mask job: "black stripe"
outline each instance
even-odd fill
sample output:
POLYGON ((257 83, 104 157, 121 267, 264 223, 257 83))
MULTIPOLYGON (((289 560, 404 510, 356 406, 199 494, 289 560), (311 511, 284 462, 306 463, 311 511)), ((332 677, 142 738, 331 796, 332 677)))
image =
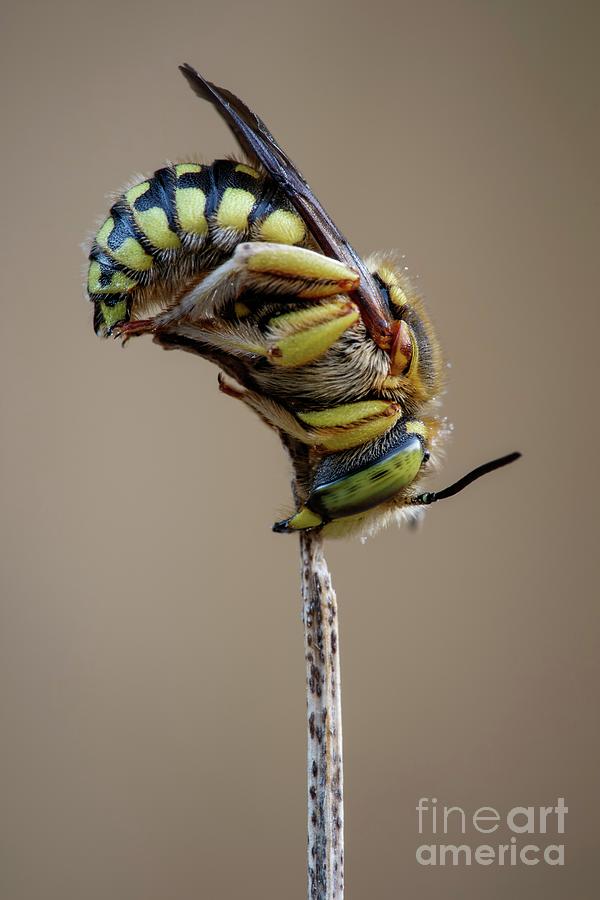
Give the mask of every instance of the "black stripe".
POLYGON ((264 180, 262 183, 262 190, 254 207, 249 216, 249 225, 251 226, 265 219, 273 212, 279 209, 292 210, 291 206, 286 200, 283 194, 277 188, 274 182, 270 180, 264 180))
POLYGON ((174 206, 174 192, 175 178, 173 168, 165 167, 156 171, 149 181, 150 186, 147 191, 135 200, 133 204, 134 209, 142 212, 158 207, 164 211, 171 229, 176 233, 177 227, 174 206))
MULTIPOLYGON (((225 191, 228 187, 242 189, 247 191, 253 195, 255 202, 255 206, 260 194, 261 182, 244 172, 235 171, 238 163, 229 160, 215 160, 212 165, 212 170, 217 193, 218 197, 217 202, 212 212, 216 211, 225 191)), ((249 224, 251 220, 252 210, 249 216, 249 224)))
POLYGON ((198 180, 194 186, 201 188, 205 196, 205 209, 204 214, 207 221, 213 215, 216 208, 217 208, 220 197, 216 185, 213 169, 213 165, 208 166, 203 166, 202 171, 195 176, 198 180))
POLYGON ((199 188, 203 190, 203 185, 201 182, 201 177, 204 169, 196 172, 188 172, 181 175, 177 178, 176 184, 176 188, 199 188))
POLYGON ((228 186, 247 190, 257 196, 260 192, 261 179, 252 176, 245 172, 236 170, 238 163, 228 160, 223 162, 229 164, 230 173, 228 186))
MULTIPOLYGON (((149 256, 155 258, 160 252, 148 240, 135 223, 131 209, 122 197, 111 207, 110 212, 114 222, 114 226, 106 242, 109 249, 115 252, 120 248, 126 239, 131 238, 135 240, 149 256)), ((119 270, 135 280, 140 285, 146 285, 156 276, 156 264, 144 270, 133 269, 111 258, 114 268, 119 270)), ((103 251, 98 247, 99 252, 103 251)))
POLYGON ((211 171, 215 188, 215 202, 210 212, 211 217, 215 214, 222 199, 224 193, 228 186, 232 186, 230 182, 232 169, 232 162, 229 160, 215 160, 211 166, 211 171))
MULTIPOLYGON (((134 221, 132 211, 123 194, 117 201, 110 210, 110 214, 114 217, 116 230, 117 216, 119 221, 119 235, 123 234, 123 240, 130 234, 133 238, 137 240, 147 254, 153 257, 161 256, 161 251, 152 245, 148 239, 134 221)), ((140 272, 136 270, 130 270, 122 266, 123 271, 135 275, 140 281, 145 280, 150 277, 150 273, 154 273, 152 268, 145 272, 140 272)), ((110 248, 113 249, 110 237, 107 243, 110 248)))
POLYGON ((101 328, 105 325, 104 318, 99 302, 95 302, 94 306, 93 325, 94 330, 96 334, 100 334, 101 328))
POLYGON ((127 238, 132 238, 139 242, 139 235, 134 223, 132 213, 129 207, 121 199, 111 207, 110 214, 114 222, 114 226, 107 239, 107 245, 110 250, 117 251, 127 238))
POLYGON ((108 307, 115 307, 120 301, 125 300, 127 301, 127 314, 128 318, 132 299, 131 291, 118 294, 94 294, 93 297, 94 301, 101 301, 108 307))
MULTIPOLYGON (((107 255, 96 244, 92 249, 89 257, 90 261, 96 261, 100 267, 100 273, 99 282, 101 287, 109 285, 113 275, 117 270, 127 275, 127 269, 116 261, 107 255)), ((102 300, 107 306, 112 307, 116 305, 121 299, 128 299, 128 312, 129 310, 134 290, 137 284, 128 291, 106 293, 99 291, 92 293, 87 292, 92 300, 97 301, 102 300)))
POLYGON ((99 281, 101 286, 108 286, 115 271, 126 272, 126 268, 110 257, 96 244, 92 248, 89 257, 90 261, 96 261, 100 267, 100 276, 99 281))

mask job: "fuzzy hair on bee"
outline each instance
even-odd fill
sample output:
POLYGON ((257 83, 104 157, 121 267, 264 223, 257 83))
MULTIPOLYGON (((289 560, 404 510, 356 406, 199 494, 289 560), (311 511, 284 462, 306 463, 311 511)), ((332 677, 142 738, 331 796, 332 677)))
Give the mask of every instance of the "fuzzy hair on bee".
POLYGON ((421 493, 423 478, 437 469, 450 428, 438 413, 444 386, 442 353, 430 317, 397 258, 381 252, 363 260, 341 234, 304 179, 262 121, 237 96, 203 79, 190 65, 180 68, 196 95, 212 104, 232 130, 244 157, 221 159, 209 164, 190 162, 169 164, 119 193, 97 232, 89 254, 87 293, 94 306, 94 327, 98 335, 120 337, 123 341, 146 333, 166 349, 178 347, 212 359, 224 373, 219 380, 221 392, 246 404, 286 442, 293 441, 306 448, 308 473, 297 510, 272 527, 283 534, 316 529, 331 537, 371 534, 390 522, 419 519, 426 505, 457 492, 476 477, 513 460, 518 454, 492 461, 441 493, 421 493))

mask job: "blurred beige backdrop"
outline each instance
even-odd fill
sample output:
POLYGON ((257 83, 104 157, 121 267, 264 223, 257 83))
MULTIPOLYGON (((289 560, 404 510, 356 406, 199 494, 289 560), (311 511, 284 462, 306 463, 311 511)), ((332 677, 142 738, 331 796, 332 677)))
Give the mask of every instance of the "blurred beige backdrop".
POLYGON ((209 161, 234 150, 232 139, 211 109, 194 98, 176 69, 185 59, 241 95, 263 115, 359 251, 397 247, 417 274, 451 364, 446 408, 456 430, 438 487, 494 455, 520 448, 524 460, 429 513, 420 534, 389 531, 366 544, 333 543, 328 551, 340 599, 344 686, 348 897, 361 899, 596 898, 600 887, 598 869, 597 375, 599 252, 598 4, 588 2, 364 2, 71 2, 6 4, 2 12, 2 436, 1 773, 0 898, 6 900, 190 900, 201 897, 299 900, 305 896, 304 679, 295 540, 270 533, 271 522, 289 507, 288 472, 276 440, 244 410, 217 394, 215 368, 184 353, 163 353, 146 339, 121 347, 95 338, 82 292, 82 241, 109 206, 107 195, 136 173, 200 152, 209 161), (565 866, 421 868, 416 862, 418 797, 466 808, 554 804, 561 795, 568 805, 565 866))

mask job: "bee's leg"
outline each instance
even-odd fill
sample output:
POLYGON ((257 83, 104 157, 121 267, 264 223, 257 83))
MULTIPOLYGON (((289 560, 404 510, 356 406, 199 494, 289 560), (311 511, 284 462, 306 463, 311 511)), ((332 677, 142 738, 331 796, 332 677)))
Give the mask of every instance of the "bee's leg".
POLYGON ((321 303, 285 313, 270 320, 266 331, 268 352, 267 357, 272 365, 279 367, 296 367, 305 365, 323 356, 345 331, 354 326, 359 320, 360 316, 357 306, 349 299, 340 297, 321 303))
POLYGON ((246 242, 238 245, 231 257, 205 277, 182 298, 176 306, 157 317, 157 323, 162 326, 183 318, 189 319, 208 318, 218 315, 227 303, 239 298, 244 291, 252 290, 275 295, 293 295, 299 299, 316 300, 353 290, 358 285, 359 275, 345 264, 308 249, 290 245, 262 242, 246 242))
POLYGON ((251 361, 263 357, 276 367, 296 367, 308 364, 322 356, 339 338, 345 331, 355 325, 359 318, 359 313, 355 304, 348 299, 339 297, 308 306, 271 318, 265 330, 245 321, 224 321, 219 319, 185 320, 160 327, 197 341, 203 342, 238 357, 251 361))
POLYGON ((274 401, 260 394, 229 382, 221 372, 218 378, 220 390, 227 395, 240 400, 256 412, 268 425, 291 436, 323 453, 353 448, 381 436, 397 422, 403 413, 400 404, 386 401, 366 401, 342 405, 323 411, 293 413, 274 401))
POLYGON ((309 444, 313 443, 311 432, 303 427, 295 416, 278 403, 251 390, 230 382, 223 374, 219 373, 218 378, 219 390, 227 396, 240 400, 256 413, 268 425, 276 430, 285 432, 303 443, 309 444))
POLYGON ((301 299, 319 299, 355 289, 360 281, 358 273, 344 263, 308 249, 296 246, 276 243, 251 242, 239 245, 233 257, 246 274, 249 287, 269 293, 293 294, 301 299))
POLYGON ((155 330, 155 321, 152 317, 147 319, 130 320, 115 327, 112 331, 112 336, 117 339, 121 339, 124 346, 130 338, 147 334, 152 334, 155 330))
POLYGON ((232 383, 232 381, 227 379, 224 373, 220 371, 218 374, 218 385, 219 391, 225 395, 238 400, 244 401, 247 391, 238 382, 232 383))
POLYGON ((359 446, 384 434, 402 417, 402 407, 398 403, 381 400, 370 400, 341 405, 326 410, 311 412, 300 412, 296 415, 302 423, 310 427, 311 443, 321 452, 334 452, 359 446))

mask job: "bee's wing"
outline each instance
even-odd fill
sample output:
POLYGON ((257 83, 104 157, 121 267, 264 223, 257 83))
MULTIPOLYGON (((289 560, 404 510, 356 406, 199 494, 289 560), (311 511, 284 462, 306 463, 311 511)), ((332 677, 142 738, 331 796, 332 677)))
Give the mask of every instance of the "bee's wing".
POLYGON ((306 224, 320 247, 326 255, 340 260, 355 268, 361 276, 360 287, 353 295, 360 309, 365 325, 378 345, 388 348, 391 340, 391 319, 380 293, 363 261, 339 231, 325 210, 314 195, 304 178, 279 145, 262 120, 243 103, 238 97, 206 80, 187 63, 179 68, 195 93, 212 104, 230 127, 246 157, 259 163, 287 196, 306 224))

